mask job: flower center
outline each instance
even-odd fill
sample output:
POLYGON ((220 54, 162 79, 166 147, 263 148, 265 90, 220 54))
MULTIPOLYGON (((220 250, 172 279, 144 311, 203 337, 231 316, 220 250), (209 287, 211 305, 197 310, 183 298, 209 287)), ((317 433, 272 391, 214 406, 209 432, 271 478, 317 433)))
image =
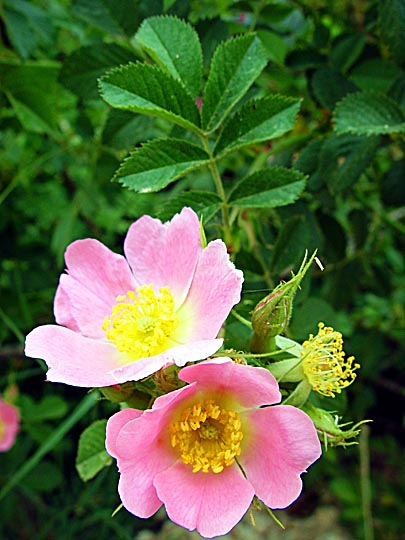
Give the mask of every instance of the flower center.
POLYGON ((183 410, 179 420, 170 423, 171 443, 173 448, 178 447, 182 461, 187 465, 191 465, 193 474, 199 471, 206 473, 210 471, 220 473, 225 467, 233 464, 236 456, 240 455, 240 446, 243 436, 240 417, 236 412, 223 409, 212 400, 205 400, 183 410))
POLYGON ((165 344, 177 325, 178 321, 174 311, 174 299, 169 287, 163 287, 159 289, 159 295, 155 294, 152 285, 138 287, 135 291, 128 291, 126 295, 117 297, 117 303, 112 309, 111 315, 104 318, 103 329, 107 337, 117 348, 121 352, 129 353, 135 359, 152 356, 165 350, 165 344))
POLYGON ((318 333, 315 337, 311 334, 308 340, 303 343, 303 363, 302 363, 304 374, 314 390, 325 396, 335 397, 335 393, 341 393, 342 388, 349 386, 354 380, 356 376, 355 370, 360 367, 358 363, 353 364, 354 357, 345 358, 345 353, 342 349, 343 345, 342 333, 333 330, 331 327, 327 327, 322 323, 318 324, 319 329, 318 333))
POLYGON ((0 417, 0 442, 3 436, 5 431, 5 427, 4 423, 1 419, 0 417))

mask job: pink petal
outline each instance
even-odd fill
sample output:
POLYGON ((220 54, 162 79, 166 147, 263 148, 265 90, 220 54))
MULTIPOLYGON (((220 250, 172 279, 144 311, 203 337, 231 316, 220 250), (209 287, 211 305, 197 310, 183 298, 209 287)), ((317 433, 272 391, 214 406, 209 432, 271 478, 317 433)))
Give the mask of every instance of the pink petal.
POLYGON ((189 293, 183 305, 177 314, 183 326, 187 323, 190 333, 188 337, 192 340, 211 339, 216 337, 223 323, 234 305, 239 302, 243 279, 243 273, 236 269, 229 259, 225 244, 219 239, 209 243, 207 247, 201 252, 189 293))
POLYGON ((85 337, 73 331, 63 327, 54 325, 45 325, 35 329, 26 337, 25 354, 30 357, 43 359, 48 364, 47 380, 82 387, 100 387, 113 385, 117 382, 108 372, 117 367, 122 359, 115 347, 109 343, 85 337))
POLYGON ((127 262, 123 256, 114 253, 96 239, 85 239, 73 242, 66 250, 65 257, 68 274, 62 274, 55 298, 54 310, 56 321, 60 324, 75 330, 79 329, 84 335, 95 338, 105 336, 102 327, 104 317, 110 315, 112 306, 116 303, 116 297, 136 288, 135 283, 127 262))
MULTIPOLYGON (((164 395, 157 398, 153 405, 153 409, 148 409, 140 416, 134 420, 128 421, 121 429, 118 433, 115 445, 115 452, 118 457, 127 461, 136 460, 136 451, 134 454, 134 447, 140 452, 143 447, 154 445, 163 453, 169 453, 173 462, 173 452, 170 441, 170 434, 167 427, 171 420, 172 416, 181 402, 195 394, 195 385, 190 385, 164 395)), ((119 422, 116 418, 113 422, 119 422)))
POLYGON ((227 533, 236 525, 247 511, 254 496, 254 490, 251 484, 244 478, 242 473, 236 465, 227 467, 219 474, 198 472, 193 474, 191 467, 179 461, 169 469, 163 471, 156 475, 154 482, 158 497, 163 501, 170 519, 181 526, 191 530, 196 529, 203 536, 209 538, 227 533))
POLYGON ((240 406, 247 408, 273 404, 281 401, 281 396, 277 382, 273 375, 267 370, 263 368, 248 366, 234 363, 230 358, 223 357, 208 360, 195 365, 184 367, 179 374, 179 378, 189 383, 196 381, 199 387, 209 391, 223 392, 228 395, 235 396, 240 406))
POLYGON ((242 446, 242 453, 240 457, 240 462, 249 480, 254 487, 256 495, 270 508, 284 508, 288 506, 300 495, 302 488, 301 473, 306 471, 307 467, 320 457, 321 451, 319 440, 314 426, 310 418, 302 411, 286 404, 273 407, 258 409, 243 413, 246 417, 246 421, 252 425, 252 434, 246 440, 246 444, 242 446))
POLYGON ((162 396, 163 402, 159 403, 160 397, 156 400, 152 410, 147 410, 141 415, 134 419, 130 419, 131 413, 122 411, 113 416, 107 424, 107 436, 106 447, 112 449, 113 454, 117 459, 118 465, 121 475, 119 485, 119 492, 123 505, 136 516, 145 518, 151 516, 162 504, 156 493, 153 481, 156 474, 169 467, 177 457, 171 446, 169 431, 167 427, 174 409, 183 400, 191 396, 195 391, 194 387, 189 386, 162 396))
POLYGON ((142 415, 143 411, 135 409, 130 408, 126 408, 116 413, 111 417, 110 417, 107 423, 106 434, 106 450, 112 457, 116 458, 117 456, 115 445, 119 433, 124 426, 126 424, 130 421, 135 419, 142 415))
POLYGON ((181 366, 188 362, 193 362, 204 359, 213 354, 219 349, 223 342, 222 338, 213 340, 207 340, 190 343, 171 348, 161 354, 151 357, 141 359, 113 370, 110 374, 114 377, 115 383, 121 383, 132 380, 139 380, 144 378, 167 366, 175 364, 181 366))
POLYGON ((190 286, 201 249, 200 226, 198 218, 194 211, 189 208, 184 208, 180 214, 176 214, 171 221, 163 224, 160 220, 154 219, 148 216, 144 216, 131 225, 124 244, 124 251, 132 269, 138 285, 146 285, 153 284, 156 289, 165 286, 169 286, 174 297, 176 310, 183 303, 190 286))
POLYGON ((149 422, 143 421, 143 415, 131 419, 124 409, 107 422, 107 432, 106 447, 112 449, 120 471, 120 477, 118 489, 121 500, 126 509, 138 517, 147 518, 154 514, 162 504, 158 498, 152 482, 155 474, 172 463, 173 457, 164 448, 162 453, 160 445, 155 441, 158 437, 161 417, 157 415, 148 416, 149 422), (118 431, 118 424, 122 425, 118 431), (125 424, 124 420, 128 420, 125 424))
POLYGON ((11 404, 7 403, 0 399, 0 452, 4 452, 7 451, 14 445, 19 428, 19 412, 17 408, 11 404))

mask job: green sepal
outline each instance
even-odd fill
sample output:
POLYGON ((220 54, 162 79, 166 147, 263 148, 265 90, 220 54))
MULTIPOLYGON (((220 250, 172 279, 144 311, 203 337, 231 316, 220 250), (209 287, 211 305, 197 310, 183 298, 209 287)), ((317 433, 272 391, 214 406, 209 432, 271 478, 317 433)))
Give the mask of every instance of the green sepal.
POLYGON ((331 412, 316 407, 310 403, 303 409, 313 421, 321 442, 326 446, 324 447, 347 446, 357 444, 356 440, 348 442, 348 439, 352 439, 358 436, 361 431, 360 426, 365 423, 372 421, 370 420, 364 420, 354 425, 350 422, 342 424, 339 424, 339 417, 331 412), (352 425, 351 427, 344 430, 342 428, 352 425))

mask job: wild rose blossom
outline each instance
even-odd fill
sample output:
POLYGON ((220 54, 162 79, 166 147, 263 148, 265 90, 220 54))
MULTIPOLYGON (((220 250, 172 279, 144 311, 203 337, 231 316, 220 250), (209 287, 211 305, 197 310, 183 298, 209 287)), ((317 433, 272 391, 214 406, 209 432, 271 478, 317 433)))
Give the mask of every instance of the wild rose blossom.
POLYGON ((6 402, 0 398, 0 452, 6 452, 14 445, 19 428, 19 414, 18 410, 15 406, 10 404, 6 402))
POLYGON ((228 358, 217 358, 183 368, 178 375, 188 385, 156 399, 152 408, 145 411, 127 408, 113 415, 107 423, 106 449, 116 459, 120 471, 119 492, 124 507, 138 517, 148 518, 164 504, 169 518, 176 523, 190 530, 196 529, 203 536, 209 538, 225 534, 236 525, 248 509, 255 495, 270 508, 285 508, 299 496, 303 485, 299 475, 321 455, 320 444, 313 422, 303 411, 288 405, 265 406, 280 402, 281 396, 276 379, 266 369, 237 364, 228 358))
POLYGON ((224 340, 215 338, 232 307, 239 301, 243 276, 230 261, 224 243, 220 240, 211 241, 203 250, 201 243, 200 225, 197 215, 189 208, 185 208, 167 224, 145 215, 130 226, 124 244, 124 251, 126 258, 113 252, 95 239, 76 240, 68 247, 65 254, 67 274, 62 274, 55 298, 54 311, 57 325, 46 325, 36 328, 27 336, 25 352, 27 356, 44 359, 48 366, 47 380, 83 387, 102 387, 144 378, 164 367, 174 363, 181 367, 187 363, 207 358, 219 349, 224 340))

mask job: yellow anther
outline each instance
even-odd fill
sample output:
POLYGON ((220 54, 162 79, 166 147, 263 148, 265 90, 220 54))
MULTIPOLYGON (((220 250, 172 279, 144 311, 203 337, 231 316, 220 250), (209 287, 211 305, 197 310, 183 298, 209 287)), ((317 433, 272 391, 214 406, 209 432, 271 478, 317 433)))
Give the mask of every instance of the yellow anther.
POLYGON ((163 287, 158 290, 160 294, 156 295, 152 285, 138 287, 135 291, 128 291, 126 295, 117 297, 117 303, 112 309, 111 315, 105 318, 103 326, 106 336, 117 348, 121 352, 127 353, 134 359, 152 356, 165 350, 165 345, 178 323, 174 308, 174 300, 169 287, 163 287))
POLYGON ((212 400, 205 400, 183 410, 180 419, 170 424, 171 444, 173 448, 178 448, 182 461, 186 464, 191 466, 194 473, 201 471, 205 473, 211 472, 220 473, 225 467, 233 464, 236 456, 240 455, 240 446, 243 436, 241 429, 241 423, 238 413, 223 409, 212 400))
POLYGON ((342 334, 329 327, 325 327, 324 323, 318 323, 319 330, 317 336, 310 335, 308 340, 303 343, 303 361, 302 363, 304 374, 314 390, 325 396, 335 397, 335 393, 341 393, 342 389, 350 385, 354 380, 356 376, 355 370, 359 368, 359 364, 354 363, 354 356, 346 358, 343 349, 343 341, 342 334))

